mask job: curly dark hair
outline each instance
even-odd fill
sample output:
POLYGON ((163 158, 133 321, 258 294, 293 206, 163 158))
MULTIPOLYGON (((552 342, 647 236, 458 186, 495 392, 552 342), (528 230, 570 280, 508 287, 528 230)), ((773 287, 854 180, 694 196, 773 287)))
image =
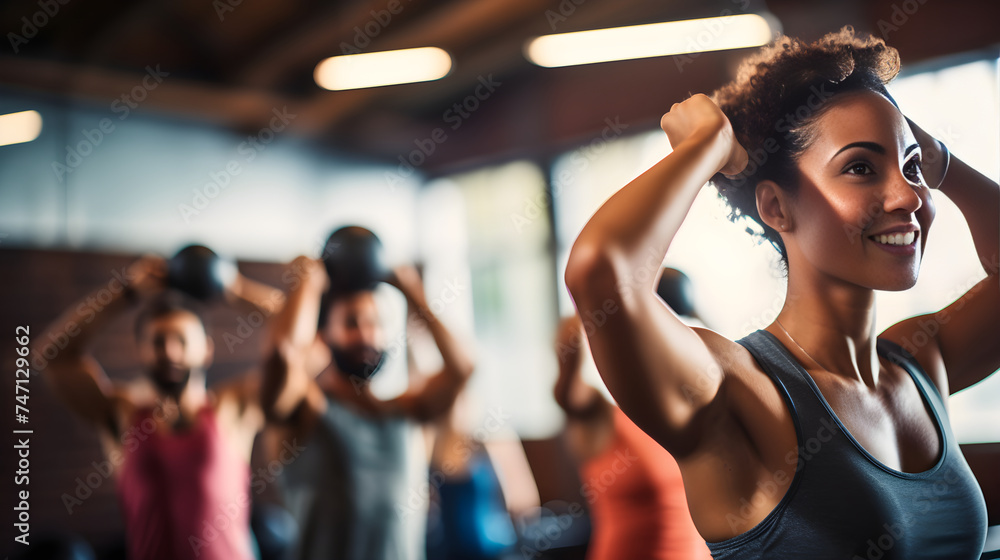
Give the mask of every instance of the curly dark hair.
POLYGON ((805 43, 797 39, 781 36, 742 63, 735 80, 714 92, 711 96, 731 122, 736 138, 747 151, 750 158, 746 169, 735 178, 717 174, 710 180, 730 207, 730 219, 735 222, 746 220, 748 232, 771 243, 780 254, 782 266, 787 267, 786 250, 778 233, 763 222, 757 210, 755 188, 760 181, 771 180, 788 192, 794 193, 798 187, 796 160, 810 143, 816 132, 812 125, 832 104, 828 102, 841 92, 865 90, 882 94, 895 104, 884 86, 898 74, 900 65, 897 51, 878 38, 857 36, 852 27, 847 26, 812 43, 805 43))

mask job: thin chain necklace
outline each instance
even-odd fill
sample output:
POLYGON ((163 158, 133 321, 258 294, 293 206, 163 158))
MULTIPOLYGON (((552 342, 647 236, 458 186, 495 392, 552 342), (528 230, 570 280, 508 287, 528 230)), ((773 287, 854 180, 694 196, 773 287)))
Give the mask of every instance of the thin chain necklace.
POLYGON ((796 341, 785 328, 776 316, 775 321, 787 337, 808 357, 813 361, 818 368, 822 370, 827 370, 796 341))

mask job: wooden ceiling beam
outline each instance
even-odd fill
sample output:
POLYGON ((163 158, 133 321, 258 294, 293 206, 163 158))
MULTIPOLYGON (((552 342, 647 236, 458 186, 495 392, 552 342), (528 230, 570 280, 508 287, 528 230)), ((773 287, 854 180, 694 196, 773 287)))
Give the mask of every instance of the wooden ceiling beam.
MULTIPOLYGON (((69 97, 98 105, 107 104, 110 113, 117 107, 127 107, 124 95, 143 111, 154 110, 178 114, 210 123, 228 126, 237 129, 257 129, 269 120, 271 111, 287 106, 294 114, 297 100, 266 92, 245 89, 210 87, 201 82, 191 82, 167 75, 159 80, 147 79, 148 73, 119 72, 96 67, 66 64, 50 61, 7 56, 0 58, 0 84, 28 90, 39 91, 60 97, 69 97), (135 89, 143 90, 141 100, 138 94, 131 100, 135 89), (155 87, 143 89, 144 80, 155 87)), ((170 72, 165 68, 160 68, 160 72, 170 72)))
POLYGON ((392 18, 384 25, 373 18, 372 12, 380 13, 388 10, 390 2, 402 6, 403 11, 391 16, 398 21, 424 9, 426 5, 432 4, 431 0, 372 0, 365 2, 356 2, 318 15, 303 25, 281 34, 259 50, 259 54, 244 64, 242 69, 234 73, 237 82, 254 88, 278 87, 288 75, 290 70, 314 65, 324 58, 342 53, 341 42, 362 50, 370 44, 355 39, 356 32, 355 27, 365 30, 366 25, 374 21, 373 33, 364 35, 365 40, 380 44, 385 38, 382 33, 393 30, 392 18))

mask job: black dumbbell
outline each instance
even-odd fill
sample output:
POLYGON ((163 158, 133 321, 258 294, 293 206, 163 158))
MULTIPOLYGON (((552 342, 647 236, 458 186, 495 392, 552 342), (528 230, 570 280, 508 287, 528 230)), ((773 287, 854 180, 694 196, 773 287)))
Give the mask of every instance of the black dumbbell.
POLYGON ((357 226, 347 226, 336 230, 329 237, 324 248, 322 257, 330 282, 330 292, 337 294, 350 293, 374 289, 378 283, 386 280, 391 272, 386 259, 383 245, 376 235, 368 229, 357 226))
POLYGON ((209 248, 201 245, 189 245, 177 252, 168 262, 167 283, 169 287, 179 290, 199 300, 208 301, 220 298, 226 289, 236 278, 238 270, 234 260, 221 257, 209 248))

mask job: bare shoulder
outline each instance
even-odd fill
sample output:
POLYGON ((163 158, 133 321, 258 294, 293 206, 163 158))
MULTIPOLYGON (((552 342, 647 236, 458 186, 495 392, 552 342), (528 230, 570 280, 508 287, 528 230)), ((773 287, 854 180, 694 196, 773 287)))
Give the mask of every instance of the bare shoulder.
POLYGON ((881 333, 878 338, 892 342, 899 346, 906 352, 912 356, 938 389, 941 395, 946 396, 950 394, 947 372, 940 348, 936 338, 927 334, 927 325, 934 325, 933 316, 924 315, 903 320, 891 326, 881 333))
POLYGON ((156 407, 158 403, 156 392, 149 383, 142 378, 125 381, 114 381, 108 400, 111 407, 111 424, 101 429, 115 436, 120 436, 127 432, 135 420, 136 413, 144 409, 151 409, 156 407))
POLYGON ((794 474, 794 463, 789 465, 787 458, 798 447, 794 419, 778 387, 748 349, 736 342, 708 329, 693 328, 697 335, 703 340, 723 374, 712 428, 696 450, 687 456, 678 458, 691 502, 692 517, 701 534, 713 541, 733 537, 732 516, 721 512, 739 511, 741 525, 751 528, 765 518, 782 497, 794 474), (773 479, 780 471, 784 480, 773 495, 764 495, 760 489, 776 485, 773 479))
POLYGON ((253 429, 263 428, 264 416, 260 401, 260 377, 251 372, 237 376, 215 384, 211 388, 214 398, 214 406, 218 415, 232 420, 253 429))
POLYGON ((726 434, 727 438, 746 437, 762 455, 758 458, 765 464, 776 463, 795 442, 794 423, 789 409, 777 386, 746 347, 709 329, 694 328, 695 332, 703 339, 723 373, 723 382, 720 392, 722 403, 730 419, 742 427, 741 434, 726 434))
POLYGON ((708 328, 696 327, 691 327, 708 349, 724 376, 724 380, 730 378, 763 373, 748 350, 738 343, 708 328))

